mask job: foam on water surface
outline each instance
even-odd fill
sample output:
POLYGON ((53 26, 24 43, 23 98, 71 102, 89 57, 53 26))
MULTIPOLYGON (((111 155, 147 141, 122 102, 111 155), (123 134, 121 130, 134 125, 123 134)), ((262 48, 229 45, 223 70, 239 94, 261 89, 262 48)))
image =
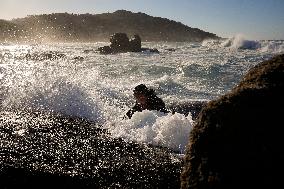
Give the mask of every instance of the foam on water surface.
POLYGON ((191 115, 185 116, 181 114, 177 113, 174 114, 168 113, 167 114, 155 111, 143 110, 145 111, 134 113, 131 119, 126 119, 119 121, 106 124, 108 129, 113 137, 122 138, 129 140, 141 142, 158 146, 162 146, 170 148, 178 152, 183 153, 186 145, 188 141, 188 137, 190 132, 192 128, 193 123, 191 115))
POLYGON ((283 52, 283 41, 254 41, 260 48, 233 48, 233 43, 244 44, 244 39, 233 38, 230 45, 224 45, 225 41, 209 41, 201 43, 143 43, 142 46, 159 49, 160 53, 125 53, 113 55, 102 55, 94 50, 106 43, 82 44, 17 45, 0 45, 0 104, 1 110, 19 109, 33 111, 45 111, 83 118, 94 121, 109 128, 111 136, 169 147, 177 151, 183 151, 185 145, 192 126, 192 119, 178 113, 164 115, 158 112, 146 111, 134 114, 133 118, 129 120, 123 119, 124 115, 135 103, 132 91, 135 86, 142 83, 155 90, 158 96, 164 100, 166 105, 175 104, 199 100, 212 100, 226 93, 239 82, 247 71, 259 63, 270 58, 275 55, 283 52), (40 60, 30 60, 25 58, 26 53, 35 54, 48 53, 51 52, 65 54, 65 58, 40 60), (84 58, 81 60, 75 60, 76 55, 84 58))

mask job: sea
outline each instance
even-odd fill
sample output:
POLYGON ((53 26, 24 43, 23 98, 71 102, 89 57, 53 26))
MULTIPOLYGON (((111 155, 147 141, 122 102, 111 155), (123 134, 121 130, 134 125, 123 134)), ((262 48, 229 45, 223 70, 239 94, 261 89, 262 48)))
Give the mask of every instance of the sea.
MULTIPOLYGON (((101 54, 97 51, 98 47, 110 44, 106 42, 86 43, 74 43, 22 44, 0 43, 0 109, 2 113, 16 110, 34 112, 45 112, 83 118, 99 125, 108 130, 111 136, 115 138, 123 138, 124 140, 166 147, 183 154, 187 144, 190 132, 194 126, 195 121, 190 113, 186 115, 181 113, 164 113, 146 110, 135 113, 131 119, 125 118, 125 114, 135 103, 133 92, 134 87, 143 83, 148 87, 154 89, 157 95, 164 100, 166 106, 177 106, 192 102, 213 100, 229 92, 233 87, 237 86, 240 81, 249 70, 261 62, 269 59, 278 54, 284 53, 284 41, 278 40, 249 40, 236 36, 228 39, 218 40, 207 40, 200 43, 180 42, 143 42, 142 47, 158 49, 159 53, 147 51, 136 53, 132 52, 106 55, 101 54)), ((24 128, 15 128, 14 132, 20 136, 28 134, 24 128)), ((2 114, 1 121, 11 119, 20 120, 14 116, 2 117, 8 114, 2 114)))

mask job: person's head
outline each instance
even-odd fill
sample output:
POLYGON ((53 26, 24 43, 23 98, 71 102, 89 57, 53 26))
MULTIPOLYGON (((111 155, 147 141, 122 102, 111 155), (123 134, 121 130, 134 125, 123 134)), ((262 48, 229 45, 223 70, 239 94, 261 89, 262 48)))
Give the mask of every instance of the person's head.
POLYGON ((139 84, 141 85, 136 86, 133 91, 134 92, 134 96, 136 99, 138 103, 142 104, 146 103, 147 98, 153 93, 153 90, 147 88, 144 84, 139 84))

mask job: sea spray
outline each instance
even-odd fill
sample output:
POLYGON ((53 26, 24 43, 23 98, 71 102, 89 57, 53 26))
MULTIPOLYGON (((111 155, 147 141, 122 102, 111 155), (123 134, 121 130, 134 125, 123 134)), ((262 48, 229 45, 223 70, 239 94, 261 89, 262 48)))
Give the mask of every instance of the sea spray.
MULTIPOLYGON (((223 40, 217 40, 210 43, 180 43, 148 42, 143 44, 147 47, 159 49, 160 54, 142 53, 125 53, 113 55, 100 55, 95 50, 103 43, 31 45, 24 46, 18 45, 0 45, 0 106, 3 111, 9 109, 37 111, 42 110, 52 113, 83 118, 87 120, 94 121, 104 126, 109 126, 113 136, 172 148, 181 152, 188 139, 190 118, 177 114, 162 115, 151 112, 141 112, 137 114, 137 120, 122 120, 123 115, 136 103, 131 91, 138 84, 143 83, 156 90, 158 96, 162 98, 166 105, 178 106, 184 102, 189 102, 202 99, 208 101, 216 98, 231 90, 239 81, 248 70, 262 61, 270 58, 277 53, 283 53, 283 41, 258 41, 261 45, 261 49, 237 49, 233 50, 229 47, 221 46, 223 40), (47 51, 66 55, 64 59, 50 60, 25 60, 25 53, 38 54, 45 54, 47 51), (74 56, 84 57, 81 61, 74 60, 74 56), (169 48, 174 49, 169 52, 169 48)), ((19 130, 21 135, 23 130, 19 130)))
POLYGON ((252 40, 246 40, 244 35, 238 34, 233 37, 226 40, 221 44, 221 46, 226 47, 228 47, 232 49, 248 49, 252 50, 259 49, 261 46, 260 42, 252 40))
POLYGON ((284 52, 284 48, 283 41, 263 41, 262 45, 261 52, 267 52, 282 53, 284 52))
POLYGON ((220 51, 221 48, 238 51, 239 50, 252 50, 259 51, 262 53, 273 53, 280 54, 284 52, 284 47, 283 40, 253 40, 247 39, 244 35, 240 34, 238 34, 234 36, 227 39, 217 40, 204 40, 201 44, 201 46, 206 48, 213 49, 217 50, 218 48, 220 51))
POLYGON ((141 142, 159 146, 167 147, 172 149, 182 154, 186 145, 188 141, 188 137, 190 132, 192 128, 193 123, 191 115, 185 116, 182 114, 177 113, 173 114, 170 113, 166 114, 161 112, 155 111, 143 110, 145 111, 134 113, 131 119, 127 119, 107 124, 106 126, 113 137, 118 138, 123 138, 127 140, 141 142))

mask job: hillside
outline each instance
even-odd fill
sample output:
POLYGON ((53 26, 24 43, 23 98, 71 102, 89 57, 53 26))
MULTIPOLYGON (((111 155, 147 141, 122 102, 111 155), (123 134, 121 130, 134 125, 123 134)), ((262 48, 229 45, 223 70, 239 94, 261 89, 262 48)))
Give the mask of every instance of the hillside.
POLYGON ((84 42, 105 41, 109 41, 110 35, 116 32, 121 32, 126 33, 130 36, 135 34, 139 34, 143 41, 201 41, 210 38, 218 38, 215 34, 209 33, 196 28, 192 28, 180 23, 165 18, 155 17, 142 13, 133 13, 129 11, 119 10, 113 13, 93 14, 76 14, 60 13, 37 15, 28 16, 24 18, 13 19, 12 21, 8 21, 0 20, 0 31, 3 35, 0 35, 0 40, 5 41, 9 40, 18 41, 36 42, 40 41, 53 42, 57 41, 64 42, 84 42))

